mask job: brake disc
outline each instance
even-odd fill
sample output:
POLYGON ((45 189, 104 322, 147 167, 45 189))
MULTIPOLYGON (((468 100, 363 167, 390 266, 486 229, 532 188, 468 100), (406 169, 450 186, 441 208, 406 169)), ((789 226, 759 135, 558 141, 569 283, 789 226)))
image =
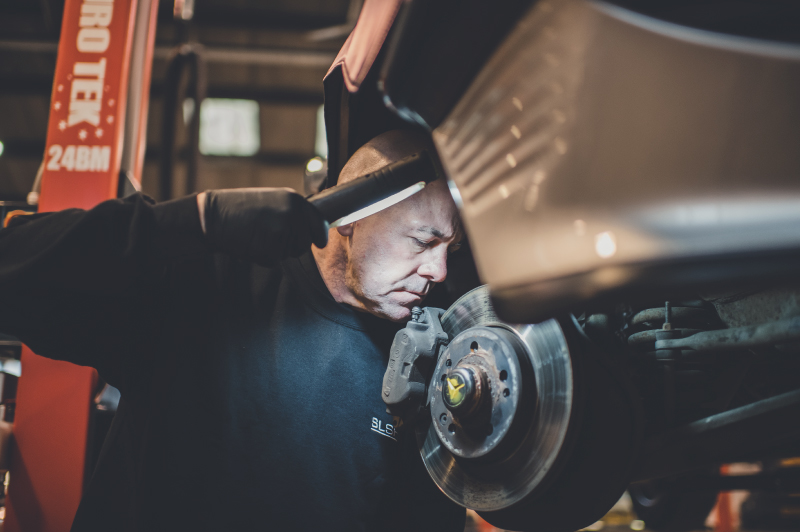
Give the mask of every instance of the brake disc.
POLYGON ((437 362, 428 390, 429 417, 416 428, 417 441, 427 472, 447 496, 460 505, 478 511, 483 518, 499 528, 514 530, 534 528, 554 532, 570 532, 587 526, 601 518, 621 496, 627 486, 641 438, 642 413, 627 374, 587 340, 573 322, 550 320, 534 325, 506 324, 495 315, 485 285, 464 295, 441 316, 441 325, 451 340, 437 362))
POLYGON ((429 389, 430 425, 417 429, 422 457, 429 474, 445 494, 460 505, 479 511, 494 511, 507 508, 519 502, 544 483, 564 445, 573 405, 573 371, 566 340, 558 323, 554 319, 535 325, 513 325, 502 322, 492 310, 487 287, 482 286, 464 295, 443 314, 441 324, 452 340, 437 363, 429 389))

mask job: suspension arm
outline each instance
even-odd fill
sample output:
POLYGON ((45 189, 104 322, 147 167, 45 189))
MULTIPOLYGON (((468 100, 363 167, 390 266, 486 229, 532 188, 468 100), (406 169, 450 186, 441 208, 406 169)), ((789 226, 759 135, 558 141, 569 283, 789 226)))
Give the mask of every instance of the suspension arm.
POLYGON ((791 342, 800 340, 800 316, 790 319, 743 327, 700 332, 684 338, 657 340, 655 346, 657 351, 666 350, 682 350, 698 352, 709 352, 739 350, 791 342))

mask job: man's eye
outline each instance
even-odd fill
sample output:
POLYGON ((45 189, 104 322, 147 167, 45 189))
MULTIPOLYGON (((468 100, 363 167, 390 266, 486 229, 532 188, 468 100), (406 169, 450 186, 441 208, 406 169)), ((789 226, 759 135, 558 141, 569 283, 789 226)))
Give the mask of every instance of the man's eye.
POLYGON ((460 243, 456 243, 450 246, 448 250, 448 253, 453 253, 459 250, 462 246, 463 245, 459 242, 460 243))
POLYGON ((412 242, 413 240, 414 244, 421 248, 427 248, 429 245, 429 243, 416 238, 412 237, 412 242))

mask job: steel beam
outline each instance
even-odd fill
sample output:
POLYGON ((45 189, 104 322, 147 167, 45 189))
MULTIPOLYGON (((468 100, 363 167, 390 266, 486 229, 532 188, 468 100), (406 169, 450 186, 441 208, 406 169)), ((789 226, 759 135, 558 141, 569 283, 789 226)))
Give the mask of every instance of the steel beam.
MULTIPOLYGON (((323 103, 323 91, 295 90, 288 88, 260 88, 256 86, 212 86, 207 89, 207 97, 222 98, 251 99, 259 102, 317 106, 323 103)), ((52 76, 26 77, 20 77, 0 76, 0 95, 25 96, 40 96, 50 98, 53 82, 52 76)), ((163 93, 163 86, 161 82, 156 82, 151 85, 150 94, 152 100, 161 97, 163 93)))
MULTIPOLYGON (((327 69, 332 63, 336 55, 332 52, 309 50, 295 50, 259 48, 206 47, 204 51, 204 58, 210 63, 240 64, 266 66, 286 66, 298 68, 314 68, 327 69)), ((59 43, 51 41, 0 40, 0 52, 23 52, 56 54, 59 43)), ((154 58, 165 60, 170 57, 174 47, 161 45, 155 47, 154 58)))

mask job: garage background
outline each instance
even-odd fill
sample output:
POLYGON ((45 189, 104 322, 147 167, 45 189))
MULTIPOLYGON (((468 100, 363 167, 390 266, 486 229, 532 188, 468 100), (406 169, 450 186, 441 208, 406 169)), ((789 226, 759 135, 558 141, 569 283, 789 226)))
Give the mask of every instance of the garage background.
MULTIPOLYGON (((161 200, 158 183, 158 160, 160 153, 165 78, 170 54, 185 38, 203 45, 208 78, 207 97, 213 99, 239 99, 251 101, 250 110, 257 106, 257 146, 243 150, 247 155, 201 155, 195 189, 256 186, 284 186, 302 190, 305 165, 315 155, 325 155, 324 130, 318 122, 323 98, 322 79, 356 21, 363 0, 200 0, 195 6, 194 15, 187 29, 173 18, 173 1, 160 2, 148 124, 146 157, 142 187, 144 193, 161 200)), ((0 5, 0 137, 0 201, 23 201, 31 189, 43 156, 51 92, 64 2, 60 0, 35 0, 20 2, 1 0, 0 5)), ((186 188, 186 128, 179 125, 176 137, 176 161, 171 195, 179 196, 192 191, 186 188)), ((186 118, 191 114, 191 100, 184 108, 186 118)), ((225 145, 211 151, 226 153, 225 145)))

